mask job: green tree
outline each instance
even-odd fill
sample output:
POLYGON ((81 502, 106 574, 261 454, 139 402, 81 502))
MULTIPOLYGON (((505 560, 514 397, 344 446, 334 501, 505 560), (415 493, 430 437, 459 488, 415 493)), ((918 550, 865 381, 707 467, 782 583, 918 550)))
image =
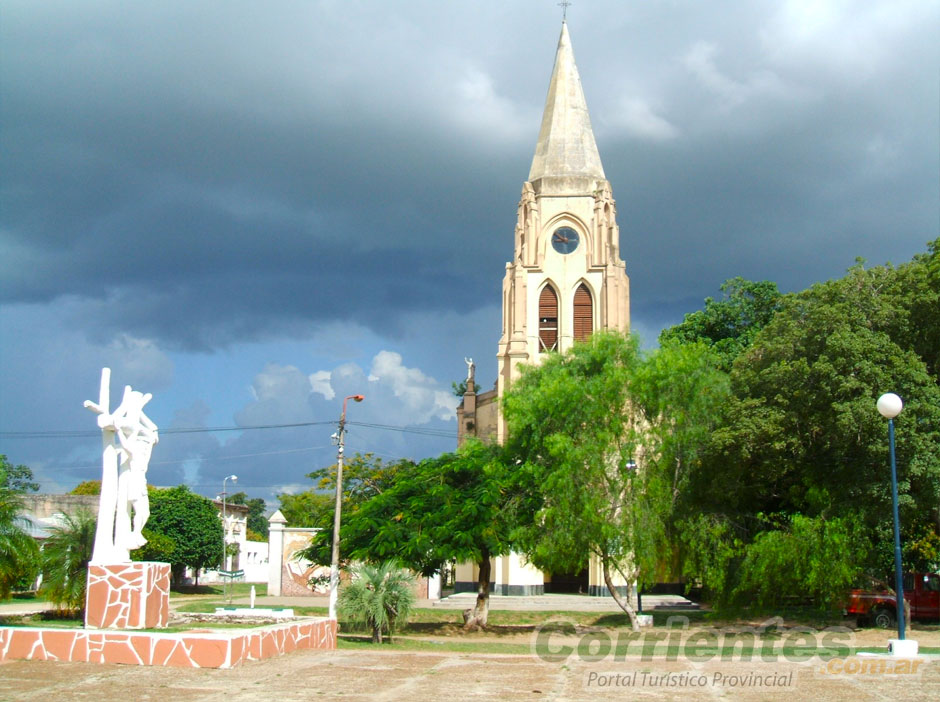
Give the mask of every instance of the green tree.
POLYGON ((40 593, 59 608, 74 610, 84 610, 88 564, 92 557, 96 528, 96 518, 90 511, 83 509, 72 515, 63 515, 62 525, 49 528, 50 535, 43 544, 41 556, 43 577, 40 593))
POLYGON ((228 497, 228 503, 244 505, 249 508, 249 513, 247 519, 247 529, 254 533, 258 537, 251 540, 267 540, 269 527, 269 524, 265 516, 266 506, 265 500, 261 498, 250 498, 243 492, 238 492, 228 497))
POLYGON ((25 465, 14 465, 9 462, 6 455, 0 454, 0 488, 6 488, 21 493, 38 491, 39 485, 35 480, 31 469, 25 465))
POLYGON ((845 276, 782 298, 775 314, 734 362, 731 374, 731 392, 685 494, 690 496, 682 533, 686 574, 704 577, 719 601, 762 600, 752 573, 784 573, 792 580, 776 582, 778 591, 793 587, 797 576, 801 593, 813 596, 821 606, 830 597, 816 590, 807 572, 828 566, 845 574, 863 565, 879 578, 893 568, 891 506, 886 423, 875 408, 875 399, 886 390, 898 393, 905 400, 905 411, 896 419, 902 536, 907 567, 922 567, 932 562, 934 537, 940 530, 940 397, 936 374, 939 274, 937 241, 928 252, 899 267, 855 265, 845 276), (791 548, 802 519, 854 525, 853 538, 844 542, 839 558, 820 550, 802 551, 791 548), (782 554, 792 559, 787 567, 766 565, 782 554))
POLYGON ((641 450, 642 430, 631 408, 630 388, 640 362, 636 339, 602 331, 564 354, 548 354, 540 365, 521 367, 521 375, 504 398, 504 411, 509 427, 509 449, 521 463, 513 475, 520 481, 519 490, 537 499, 529 519, 514 530, 513 539, 538 567, 551 571, 581 571, 589 553, 601 564, 604 582, 617 604, 628 614, 635 630, 639 626, 630 599, 622 597, 613 579, 618 572, 626 583, 646 582, 656 570, 658 546, 662 545, 669 502, 668 484, 654 461, 644 462, 641 450))
MULTIPOLYGON (((362 454, 356 453, 351 459, 347 458, 344 463, 343 480, 343 489, 344 501, 354 504, 359 504, 384 491, 394 485, 400 473, 408 471, 414 466, 414 461, 403 459, 387 464, 380 458, 371 453, 362 454)), ((330 495, 335 495, 337 465, 333 465, 316 470, 306 475, 316 483, 316 489, 330 495)), ((332 512, 329 517, 332 524, 332 512)))
POLYGON ((721 411, 730 393, 728 375, 721 370, 722 358, 712 347, 701 341, 683 343, 664 341, 660 347, 646 354, 635 367, 631 375, 629 389, 630 403, 637 411, 644 426, 639 436, 645 466, 653 465, 666 482, 671 504, 675 506, 688 491, 687 484, 694 474, 701 470, 705 450, 711 435, 719 425, 722 416, 721 411))
POLYGON ((341 589, 337 603, 339 615, 352 621, 367 625, 371 628, 373 643, 383 643, 383 632, 387 632, 391 642, 391 634, 397 624, 406 621, 416 601, 416 597, 413 591, 414 577, 409 573, 401 569, 395 561, 387 561, 376 565, 364 564, 352 567, 352 580, 341 589))
POLYGON ((147 523, 148 531, 165 536, 173 542, 173 549, 162 548, 169 557, 174 582, 179 584, 187 567, 194 569, 196 585, 200 569, 220 564, 222 557, 222 524, 216 508, 210 500, 191 492, 187 486, 181 485, 173 488, 149 490, 151 515, 147 523))
POLYGON ((753 282, 737 276, 726 281, 721 285, 722 299, 705 298, 703 309, 685 315, 683 322, 662 331, 659 338, 661 345, 670 342, 702 342, 711 346, 720 359, 720 365, 725 371, 729 371, 734 360, 743 350, 749 347, 757 333, 768 324, 780 307, 782 296, 775 283, 768 281, 753 282))
POLYGON ((70 492, 71 495, 100 495, 101 485, 101 480, 88 480, 80 483, 74 488, 70 492))
POLYGON ((324 514, 328 512, 331 516, 335 499, 326 493, 311 489, 293 494, 284 493, 277 496, 280 504, 279 509, 286 520, 287 524, 293 527, 300 527, 309 528, 325 523, 324 514))
POLYGON ((862 570, 865 554, 859 552, 857 545, 862 539, 859 528, 851 519, 808 517, 796 514, 783 528, 763 531, 745 548, 734 594, 739 604, 744 602, 759 609, 770 609, 779 607, 792 597, 801 595, 812 600, 820 609, 830 612, 840 609, 844 602, 844 595, 858 580, 862 570))
POLYGON ((142 531, 142 533, 147 542, 144 546, 131 552, 131 559, 137 561, 150 561, 167 563, 171 563, 176 546, 175 541, 170 537, 161 533, 154 532, 145 527, 142 531))
MULTIPOLYGON (((513 494, 507 489, 507 472, 501 447, 469 442, 456 452, 425 460, 416 465, 408 462, 396 467, 394 480, 386 482, 367 499, 344 507, 341 535, 341 552, 345 561, 358 560, 378 563, 394 557, 410 569, 428 575, 439 572, 444 564, 454 560, 475 562, 479 570, 476 605, 465 623, 467 628, 485 627, 488 619, 490 572, 490 559, 510 552, 508 533, 515 507, 513 494)), ((330 562, 333 532, 326 529, 317 534, 304 556, 323 565, 330 562)))
MULTIPOLYGON (((278 495, 281 511, 290 526, 318 527, 332 531, 335 497, 336 474, 337 466, 333 465, 313 471, 306 476, 315 482, 315 488, 298 493, 278 495)), ((394 482, 399 472, 410 469, 414 464, 411 460, 404 459, 391 463, 386 463, 371 453, 361 454, 357 453, 344 463, 343 516, 353 507, 388 489, 394 482)))
POLYGON ((859 511, 870 526, 890 513, 886 424, 875 408, 875 400, 882 392, 895 391, 906 401, 905 410, 896 421, 902 512, 907 523, 930 515, 936 518, 940 496, 940 391, 922 361, 913 351, 900 348, 886 332, 875 330, 857 305, 829 302, 811 292, 794 298, 738 361, 731 377, 735 400, 729 403, 727 424, 714 434, 717 463, 736 472, 722 483, 725 501, 732 494, 757 512, 841 515, 859 511))
POLYGON ((9 464, 5 460, 0 463, 0 599, 8 597, 12 589, 20 582, 32 579, 37 571, 38 553, 35 541, 26 530, 28 523, 22 515, 23 508, 22 489, 11 486, 18 483, 14 480, 8 480, 6 471, 9 464))

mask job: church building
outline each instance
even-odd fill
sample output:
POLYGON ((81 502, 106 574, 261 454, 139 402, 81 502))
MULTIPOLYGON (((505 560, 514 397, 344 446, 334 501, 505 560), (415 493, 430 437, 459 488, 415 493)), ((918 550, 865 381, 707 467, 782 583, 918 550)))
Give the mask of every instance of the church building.
MULTIPOLYGON (((629 282, 621 256, 615 204, 596 145, 566 22, 563 23, 537 143, 528 178, 523 184, 515 226, 513 260, 507 264, 502 289, 502 333, 498 346, 498 378, 494 389, 477 394, 472 364, 467 378, 467 390, 457 410, 458 445, 470 437, 503 442, 507 430, 500 411, 500 399, 519 374, 519 364, 536 364, 548 353, 564 351, 599 328, 629 332, 629 282)), ((540 594, 544 592, 587 592, 606 595, 599 565, 586 561, 581 573, 546 574, 525 563, 518 554, 493 559, 494 594, 540 594)), ((456 572, 457 591, 476 590, 476 566, 460 563, 456 572)))

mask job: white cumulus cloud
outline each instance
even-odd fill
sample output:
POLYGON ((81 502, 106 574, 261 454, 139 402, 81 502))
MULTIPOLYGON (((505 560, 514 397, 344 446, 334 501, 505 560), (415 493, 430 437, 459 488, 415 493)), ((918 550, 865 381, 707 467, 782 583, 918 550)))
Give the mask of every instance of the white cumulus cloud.
POLYGON ((330 371, 320 370, 309 375, 309 380, 312 391, 321 394, 327 400, 332 400, 335 396, 335 392, 330 383, 331 375, 330 371))
POLYGON ((448 420, 454 418, 454 407, 456 403, 452 393, 442 387, 438 381, 424 374, 420 369, 403 366, 401 354, 383 350, 374 357, 371 367, 369 381, 389 389, 403 405, 403 409, 411 422, 424 423, 433 418, 448 420))

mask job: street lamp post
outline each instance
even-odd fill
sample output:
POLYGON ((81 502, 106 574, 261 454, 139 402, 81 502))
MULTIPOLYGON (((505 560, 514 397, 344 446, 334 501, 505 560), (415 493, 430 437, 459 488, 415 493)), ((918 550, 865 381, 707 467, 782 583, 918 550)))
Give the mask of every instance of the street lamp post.
POLYGON ((352 395, 344 398, 337 436, 337 466, 336 487, 332 550, 330 578, 329 609, 329 618, 336 620, 336 605, 338 593, 339 575, 339 554, 341 511, 343 480, 344 441, 347 401, 351 399, 358 403, 364 399, 364 395, 352 395))
POLYGON ((899 640, 904 641, 906 637, 905 618, 905 604, 904 597, 899 524, 898 495, 894 432, 893 419, 901 412, 903 405, 901 398, 893 393, 887 393, 880 396, 877 402, 877 410, 888 420, 893 511, 895 555, 896 605, 899 640))

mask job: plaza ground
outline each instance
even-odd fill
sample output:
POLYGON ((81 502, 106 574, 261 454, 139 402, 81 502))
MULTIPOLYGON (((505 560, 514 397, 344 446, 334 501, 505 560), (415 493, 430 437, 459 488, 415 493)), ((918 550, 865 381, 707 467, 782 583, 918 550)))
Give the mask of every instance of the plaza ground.
MULTIPOLYGON (((277 659, 246 663, 230 671, 21 661, 0 664, 0 702, 47 702, 51 699, 91 700, 95 702, 152 700, 237 702, 258 699, 283 701, 320 699, 373 700, 464 699, 569 701, 608 699, 674 700, 683 699, 789 700, 831 700, 940 699, 940 655, 925 655, 915 674, 850 673, 826 671, 827 661, 816 657, 806 662, 747 660, 693 662, 682 656, 670 661, 662 654, 647 660, 632 654, 590 662, 573 655, 560 663, 541 660, 533 651, 534 631, 508 627, 502 631, 465 635, 396 637, 396 647, 379 647, 342 640, 337 652, 298 651, 277 659), (454 641, 498 649, 505 647, 510 653, 453 651, 454 641)), ((593 612, 617 606, 601 597, 561 600, 494 598, 493 609, 528 609, 541 604, 593 612)), ((891 633, 870 628, 853 632, 852 648, 883 648, 891 633)), ((325 598, 258 598, 257 606, 326 606, 325 598)), ((585 626, 572 635, 555 634, 551 644, 576 646, 585 632, 605 632, 613 638, 622 630, 585 626)), ((911 636, 933 651, 940 649, 940 626, 913 629, 911 636)), ((456 624, 465 599, 456 598, 434 608, 451 608, 456 624)), ((199 598, 173 596, 174 606, 199 598)))
POLYGON ((621 662, 590 663, 574 660, 565 664, 544 662, 533 656, 386 651, 372 650, 301 651, 273 660, 246 664, 231 670, 202 670, 19 661, 0 665, 0 702, 46 702, 51 699, 108 701, 113 700, 151 700, 239 702, 258 699, 286 702, 317 699, 369 700, 469 699, 492 700, 540 700, 571 701, 609 699, 675 700, 682 699, 789 700, 798 699, 829 700, 940 699, 940 660, 931 660, 917 676, 857 675, 820 675, 820 664, 715 662, 696 667, 685 661, 642 661, 632 656, 621 662), (597 687, 597 676, 607 674, 628 675, 646 670, 649 680, 662 673, 705 675, 709 683, 716 674, 729 677, 751 673, 770 679, 792 675, 792 682, 784 687, 729 687, 726 683, 686 689, 647 685, 636 687, 597 687))

